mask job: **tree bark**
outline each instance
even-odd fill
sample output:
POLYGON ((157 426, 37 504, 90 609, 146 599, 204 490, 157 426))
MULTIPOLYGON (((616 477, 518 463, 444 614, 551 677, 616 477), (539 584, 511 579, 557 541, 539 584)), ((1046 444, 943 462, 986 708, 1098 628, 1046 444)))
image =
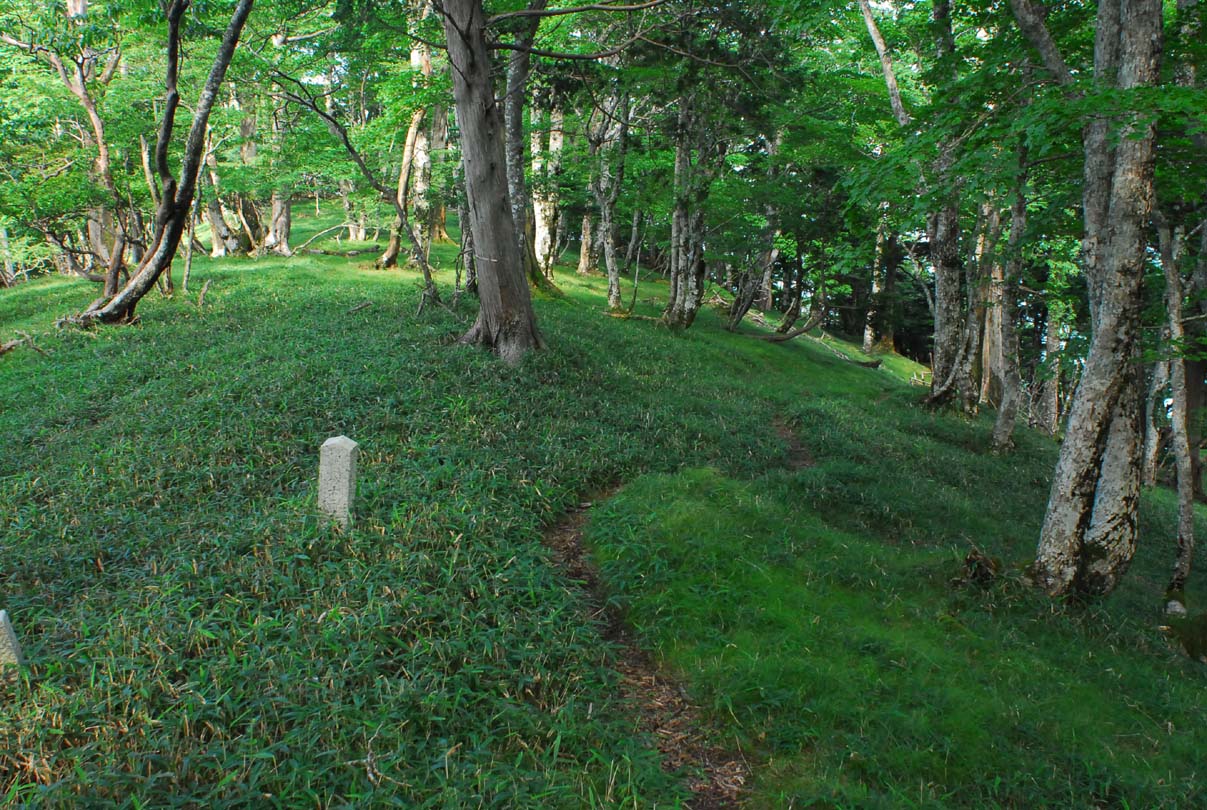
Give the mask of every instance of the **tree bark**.
POLYGON ((1142 469, 1141 476, 1142 484, 1149 487, 1156 485, 1159 469, 1160 455, 1164 442, 1163 424, 1167 411, 1165 403, 1170 379, 1170 364, 1168 360, 1161 359, 1152 364, 1145 410, 1145 434, 1142 455, 1142 469))
POLYGON ((587 212, 583 214, 581 230, 579 257, 576 271, 580 275, 588 275, 595 269, 592 262, 593 250, 592 240, 593 226, 591 215, 587 212))
POLYGON ((693 323, 702 302, 706 275, 704 250, 705 205, 713 177, 725 154, 725 145, 703 129, 695 114, 695 99, 683 96, 679 102, 679 112, 675 136, 674 201, 671 226, 670 291, 663 315, 664 323, 675 329, 686 329, 693 323))
POLYGON ((1170 360, 1170 385, 1172 402, 1171 425, 1171 438, 1177 475, 1178 515, 1175 562, 1167 590, 1169 601, 1179 601, 1180 612, 1186 613, 1183 592, 1192 566, 1195 543, 1194 528, 1194 474, 1189 440, 1188 421, 1188 401, 1186 363, 1179 355, 1184 349, 1186 334, 1183 322, 1183 288, 1180 269, 1181 249, 1181 237, 1161 215, 1157 219, 1160 251, 1166 285, 1165 299, 1171 348, 1174 353, 1170 360))
POLYGON ((508 198, 503 126, 493 91, 490 56, 485 37, 485 23, 481 0, 443 0, 444 27, 447 38, 458 121, 460 125, 467 199, 477 268, 480 306, 477 322, 461 340, 490 347, 508 363, 518 362, 526 353, 541 346, 510 205, 498 204, 508 198))
POLYGON ((274 190, 271 196, 270 220, 264 242, 264 248, 280 255, 288 257, 292 255, 290 241, 292 220, 291 201, 288 196, 274 190))
MULTIPOLYGON (((531 62, 531 49, 541 18, 538 14, 524 18, 515 36, 515 48, 509 60, 506 76, 506 90, 504 106, 506 171, 508 187, 508 198, 515 229, 515 238, 519 249, 525 275, 534 287, 547 288, 551 286, 539 268, 534 244, 535 234, 533 223, 528 215, 531 200, 525 176, 525 164, 524 113, 531 62)), ((549 0, 529 0, 528 10, 538 12, 546 8, 549 0)))
POLYGON ((223 81, 254 0, 239 0, 213 61, 210 71, 193 112, 193 120, 184 147, 179 184, 168 167, 168 152, 180 99, 176 86, 180 60, 181 22, 188 5, 187 0, 172 0, 167 8, 169 30, 167 43, 166 96, 155 156, 162 192, 161 204, 157 212, 154 237, 138 269, 119 293, 95 304, 78 317, 82 323, 132 321, 136 306, 172 261, 188 220, 198 175, 203 160, 207 122, 219 89, 223 81))
MULTIPOLYGON (((1052 595, 1095 596, 1111 592, 1129 565, 1135 549, 1139 481, 1140 429, 1138 344, 1147 225, 1152 208, 1155 128, 1141 118, 1103 116, 1092 119, 1083 132, 1085 167, 1083 186, 1084 254, 1092 323, 1090 348, 1073 400, 1032 572, 1037 583, 1052 595)), ((1094 80, 1101 86, 1127 90, 1157 83, 1162 49, 1162 4, 1157 0, 1103 0, 1099 4, 1096 28, 1094 80)))
MULTIPOLYGON (((887 229, 887 203, 882 203, 877 224, 876 239, 874 250, 868 306, 865 314, 862 350, 865 354, 871 353, 875 348, 877 340, 877 321, 880 316, 880 307, 879 303, 883 290, 887 229)), ((866 17, 870 22, 870 9, 865 8, 868 0, 859 0, 866 17)), ((874 21, 868 24, 874 27, 874 21)), ((877 30, 876 37, 880 36, 877 30)))
POLYGON ((588 150, 592 160, 591 190, 599 213, 598 248, 602 252, 608 282, 607 299, 609 310, 616 311, 622 309, 620 260, 617 245, 616 207, 623 187, 627 152, 630 102, 627 94, 615 94, 605 99, 600 107, 593 112, 587 127, 588 150))
POLYGON ((207 178, 214 195, 208 200, 206 207, 206 216, 210 226, 211 236, 211 258, 221 258, 239 251, 239 240, 227 223, 222 209, 220 193, 220 180, 218 175, 216 158, 211 147, 207 146, 204 159, 205 167, 204 174, 199 182, 204 182, 207 178))
MULTIPOLYGON (((558 185, 561 172, 561 159, 564 142, 564 116, 560 108, 555 107, 549 111, 548 143, 546 148, 544 141, 544 133, 534 125, 532 136, 532 168, 535 185, 533 192, 534 231, 535 235, 534 246, 539 268, 546 278, 552 279, 554 265, 557 259, 556 240, 559 218, 559 190, 558 185)), ((537 111, 534 107, 533 118, 537 118, 537 111)))
POLYGON ((1018 315, 1017 289, 1023 266, 1022 248, 1027 218, 1026 174, 1027 150, 1023 144, 1018 151, 1018 170, 1014 200, 1011 208, 1010 231, 1007 242, 1005 263, 995 262, 995 267, 1002 267, 999 293, 996 297, 997 307, 996 327, 998 331, 997 343, 998 351, 994 361, 1000 364, 1000 402, 991 439, 991 447, 1000 453, 1013 445, 1012 438, 1022 397, 1022 384, 1019 364, 1018 315))

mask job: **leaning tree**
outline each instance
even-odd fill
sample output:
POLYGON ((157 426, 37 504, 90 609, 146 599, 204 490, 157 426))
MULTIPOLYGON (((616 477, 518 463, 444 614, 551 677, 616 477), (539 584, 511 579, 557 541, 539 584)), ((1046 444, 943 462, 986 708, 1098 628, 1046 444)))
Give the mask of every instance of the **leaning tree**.
POLYGON ((166 53, 165 98, 154 154, 155 169, 162 189, 152 237, 141 261, 123 288, 114 294, 97 300, 78 316, 80 323, 107 322, 128 322, 133 320, 136 306, 171 264, 189 220, 198 173, 202 161, 207 122, 255 0, 239 0, 223 36, 209 73, 195 107, 193 120, 184 147, 179 179, 172 173, 168 158, 175 127, 175 117, 181 103, 177 82, 181 62, 182 24, 191 0, 171 0, 166 9, 168 27, 166 53))

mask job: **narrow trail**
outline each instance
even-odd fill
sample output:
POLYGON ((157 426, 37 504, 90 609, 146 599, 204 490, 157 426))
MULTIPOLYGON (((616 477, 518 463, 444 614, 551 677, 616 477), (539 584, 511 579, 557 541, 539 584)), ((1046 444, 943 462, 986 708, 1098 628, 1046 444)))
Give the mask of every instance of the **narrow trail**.
MULTIPOLYGON (((679 683, 660 669, 645 650, 641 649, 619 616, 609 609, 601 581, 581 542, 582 531, 593 503, 581 504, 544 532, 544 542, 552 551, 556 562, 586 593, 592 618, 602 621, 605 638, 617 645, 616 669, 620 674, 620 687, 623 699, 637 711, 639 728, 652 736, 661 755, 664 770, 691 773, 688 785, 692 795, 686 806, 694 810, 719 810, 738 807, 749 773, 749 766, 739 752, 717 745, 705 729, 699 708, 690 703, 679 683)), ((600 495, 603 499, 614 494, 614 490, 600 495)))
POLYGON ((772 425, 776 433, 783 442, 787 452, 785 467, 793 471, 815 466, 816 462, 808 447, 801 442, 794 427, 782 417, 777 417, 773 420, 772 425))

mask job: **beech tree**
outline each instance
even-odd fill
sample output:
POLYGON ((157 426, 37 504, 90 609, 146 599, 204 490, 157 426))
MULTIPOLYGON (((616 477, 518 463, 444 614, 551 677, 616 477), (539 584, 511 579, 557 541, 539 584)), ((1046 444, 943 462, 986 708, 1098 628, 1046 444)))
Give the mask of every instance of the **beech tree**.
MULTIPOLYGON (((1090 349, 1074 398, 1056 470, 1033 571, 1036 581, 1052 595, 1110 593, 1126 570, 1134 554, 1140 481, 1139 332, 1148 220, 1153 206, 1155 125, 1150 116, 1125 107, 1118 115, 1089 115, 1082 132, 1084 152, 1082 259, 1088 286, 1092 326, 1090 349)), ((1082 90, 1032 0, 1011 0, 1015 17, 1056 83, 1067 92, 1094 92, 1104 98, 1151 86, 1159 82, 1163 37, 1162 4, 1156 0, 1100 0, 1096 21, 1092 86, 1082 90)))

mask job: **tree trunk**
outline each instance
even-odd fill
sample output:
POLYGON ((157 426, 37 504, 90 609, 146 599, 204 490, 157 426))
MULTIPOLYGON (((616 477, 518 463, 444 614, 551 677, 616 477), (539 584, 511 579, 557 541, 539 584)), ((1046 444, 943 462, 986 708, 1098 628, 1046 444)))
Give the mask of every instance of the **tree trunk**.
MULTIPOLYGON (((448 148, 448 112, 444 105, 434 105, 428 113, 429 131, 429 146, 433 168, 446 161, 448 148)), ((427 244, 450 244, 452 241, 447 231, 445 207, 441 199, 428 199, 429 214, 427 244)))
MULTIPOLYGON (((887 203, 881 203, 881 216, 878 219, 871 277, 869 300, 864 322, 862 350, 866 355, 874 350, 877 340, 876 328, 881 308, 879 301, 882 295, 887 231, 887 203)), ((870 20, 870 10, 866 8, 867 0, 861 0, 861 7, 864 11, 865 19, 870 20)), ((869 26, 875 26, 870 21, 869 26)))
POLYGON ((504 133, 494 95, 490 56, 485 37, 485 24, 481 0, 444 0, 443 22, 448 44, 458 121, 460 125, 467 197, 477 267, 480 307, 476 323, 461 340, 490 347, 508 363, 518 362, 527 352, 542 345, 531 303, 510 206, 497 203, 508 198, 504 133))
MULTIPOLYGON (((534 125, 531 139, 532 145, 532 169, 535 185, 533 192, 534 246, 539 268, 546 277, 551 279, 557 257, 556 246, 556 235, 558 227, 559 180, 561 171, 561 158, 564 142, 564 117, 562 111, 555 107, 549 113, 548 147, 545 147, 543 133, 534 125)), ((533 111, 534 123, 538 115, 535 107, 533 111)))
POLYGON ((7 227, 0 221, 0 258, 3 262, 0 268, 0 286, 9 287, 14 283, 16 275, 15 264, 13 260, 7 227))
POLYGON ((577 271, 578 275, 588 275, 595 269, 592 262, 593 250, 592 240, 593 228, 591 214, 588 212, 583 214, 580 241, 580 247, 577 271))
MULTIPOLYGON (((408 203, 408 193, 417 139, 424 115, 423 110, 417 110, 412 115, 405 140, 396 189, 396 204, 405 207, 408 203)), ((396 214, 386 251, 377 263, 379 267, 386 268, 395 267, 401 252, 402 240, 403 217, 396 214)))
POLYGON ((1063 415, 1061 404, 1062 400, 1062 369, 1060 353, 1063 347, 1060 321, 1051 303, 1047 307, 1047 315, 1044 337, 1044 368, 1046 376, 1042 382, 1040 412, 1035 426, 1054 436, 1059 432, 1063 415))
POLYGON ((617 235, 616 208, 623 185, 628 142, 629 97, 623 93, 606 98, 599 109, 593 112, 587 128, 588 146, 594 169, 591 179, 591 190, 599 212, 598 250, 602 250, 608 283, 607 301, 609 310, 616 311, 622 309, 620 260, 617 251, 617 235))
MULTIPOLYGON (((1039 585, 1052 595, 1096 596, 1112 591, 1130 563, 1135 548, 1140 456, 1139 336, 1147 224, 1152 208, 1155 128, 1150 121, 1104 116, 1092 120, 1084 129, 1085 175, 1083 184, 1084 248, 1092 327, 1090 347, 1072 404, 1032 573, 1039 585), (1123 129, 1112 138, 1115 126, 1123 129)), ((1156 0, 1101 0, 1098 10, 1094 76, 1099 85, 1125 90, 1152 85, 1158 81, 1162 42, 1162 4, 1156 0)))
POLYGON ((697 131, 702 129, 694 114, 692 98, 680 98, 674 169, 674 202, 671 227, 670 293, 662 319, 674 329, 686 329, 693 323, 703 299, 706 266, 704 252, 705 205, 713 176, 725 153, 724 144, 711 138, 709 132, 697 131), (698 149, 693 144, 693 139, 700 139, 698 149))
POLYGON ((1007 243, 1005 264, 994 261, 994 268, 1002 267, 999 292, 995 297, 997 305, 997 316, 994 323, 998 331, 996 343, 998 350, 992 361, 999 364, 1000 382, 1000 403, 991 439, 991 448, 1000 452, 1010 447, 1022 396, 1022 384, 1019 363, 1019 343, 1017 331, 1018 315, 1017 289, 1023 266, 1022 248, 1027 216, 1026 178, 1027 151, 1025 146, 1020 146, 1018 153, 1019 166, 1014 200, 1011 209, 1010 231, 1007 243))
POLYGON ((194 108, 192 123, 183 149, 179 185, 168 167, 168 154, 174 128, 175 114, 180 102, 176 86, 180 57, 180 25, 188 4, 187 0, 171 0, 167 8, 169 28, 165 85, 166 97, 156 148, 156 162, 162 189, 161 204, 156 216, 155 233, 142 262, 121 291, 114 296, 96 303, 78 317, 81 322, 127 322, 133 319, 136 306, 172 261, 189 218, 198 174, 203 160, 207 122, 254 0, 239 0, 213 61, 210 72, 194 108))
POLYGON ((431 192, 432 166, 429 136, 427 130, 421 130, 416 137, 413 172, 414 178, 413 194, 411 200, 412 219, 415 224, 415 233, 420 243, 419 248, 426 259, 430 254, 431 216, 431 192))
POLYGON ((292 256, 292 251, 289 244, 291 233, 292 216, 291 211, 291 201, 289 197, 274 190, 271 197, 271 208, 270 221, 263 247, 285 257, 292 256))
POLYGON ((1185 343, 1186 334, 1183 322, 1183 290, 1180 267, 1182 236, 1159 214, 1157 218, 1160 251, 1166 285, 1165 299, 1171 348, 1175 352, 1169 362, 1172 405, 1171 421, 1172 425, 1171 436, 1177 474, 1178 516, 1175 563, 1167 591, 1167 610, 1175 602, 1174 612, 1186 613, 1183 593, 1192 565, 1195 544, 1194 529, 1194 475, 1188 432, 1188 401, 1186 363, 1179 355, 1185 343))
POLYGON ((1168 360, 1159 360, 1153 363, 1146 400, 1145 423, 1145 435, 1142 456, 1142 483, 1146 486, 1154 486, 1157 482, 1161 449, 1164 443, 1163 423, 1167 412, 1165 404, 1170 377, 1170 364, 1168 360))
POLYGON ((207 179, 214 195, 207 201, 206 214, 211 232, 211 258, 221 258, 239 251, 239 240, 227 223, 223 214, 220 197, 220 181, 217 169, 217 162, 212 150, 207 149, 204 159, 206 169, 201 181, 207 179))
MULTIPOLYGON (((515 36, 515 47, 508 62, 504 108, 505 122, 505 149, 508 198, 515 230, 515 236, 525 274, 534 287, 547 288, 551 286, 539 268, 534 244, 535 232, 529 213, 531 199, 525 177, 524 111, 531 61, 530 49, 541 18, 534 15, 523 20, 515 36)), ((541 11, 548 5, 547 0, 530 0, 527 7, 531 11, 541 11)))

